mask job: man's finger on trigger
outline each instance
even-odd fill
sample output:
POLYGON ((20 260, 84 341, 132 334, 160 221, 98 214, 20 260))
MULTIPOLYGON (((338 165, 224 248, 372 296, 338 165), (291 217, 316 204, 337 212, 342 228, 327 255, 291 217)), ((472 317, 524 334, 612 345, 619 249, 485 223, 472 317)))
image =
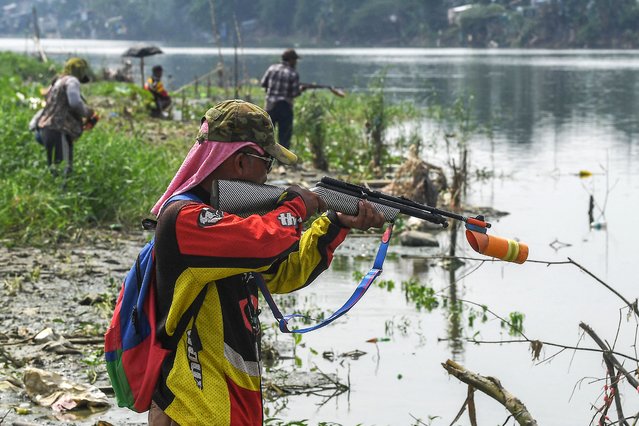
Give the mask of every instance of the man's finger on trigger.
POLYGON ((364 217, 366 214, 367 207, 369 203, 366 200, 360 199, 359 202, 357 215, 355 216, 360 217, 364 217))
POLYGON ((370 202, 365 201, 365 217, 370 220, 371 219, 374 217, 376 211, 370 202))

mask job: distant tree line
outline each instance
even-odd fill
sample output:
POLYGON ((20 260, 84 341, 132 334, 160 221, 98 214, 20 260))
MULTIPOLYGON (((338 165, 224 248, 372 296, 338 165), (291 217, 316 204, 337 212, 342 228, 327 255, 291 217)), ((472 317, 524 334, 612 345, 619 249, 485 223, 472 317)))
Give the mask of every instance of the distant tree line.
MULTIPOLYGON (((211 44, 218 39, 227 47, 237 43, 245 45, 355 46, 486 47, 525 47, 626 48, 639 47, 639 3, 635 0, 340 0, 140 0, 34 0, 41 21, 47 23, 44 27, 44 36, 116 38, 211 44)), ((25 3, 0 0, 5 14, 1 22, 10 22, 6 5, 25 3)), ((14 26, 9 29, 0 27, 0 32, 27 32, 29 28, 14 28, 17 20, 13 19, 14 26)), ((23 26, 30 25, 23 12, 23 26)))

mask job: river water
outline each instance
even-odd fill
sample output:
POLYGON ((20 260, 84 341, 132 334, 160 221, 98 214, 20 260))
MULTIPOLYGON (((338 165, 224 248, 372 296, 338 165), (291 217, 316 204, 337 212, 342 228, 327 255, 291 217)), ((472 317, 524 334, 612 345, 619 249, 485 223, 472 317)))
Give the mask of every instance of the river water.
MULTIPOLYGON (((472 181, 466 202, 511 213, 493 222, 492 233, 518 239, 529 244, 531 260, 556 263, 571 258, 633 302, 639 287, 634 269, 635 243, 639 235, 631 219, 639 207, 639 76, 639 51, 407 49, 300 49, 299 70, 303 81, 331 84, 350 91, 365 90, 371 77, 384 70, 388 97, 427 106, 435 95, 444 104, 465 93, 474 95, 473 113, 480 124, 491 128, 491 137, 478 133, 469 141, 471 169, 489 171, 490 178, 472 181), (588 211, 590 195, 595 200, 594 219, 602 228, 592 229, 588 211), (579 178, 581 169, 594 173, 590 178, 579 178)), ((626 319, 623 301, 576 266, 529 262, 521 265, 470 260, 452 274, 432 258, 447 249, 448 234, 439 236, 443 248, 421 250, 419 260, 393 245, 381 279, 394 280, 396 289, 371 288, 365 298, 346 316, 330 326, 304 336, 296 349, 298 363, 290 362, 289 369, 320 369, 350 382, 351 391, 324 402, 318 397, 290 397, 285 405, 268 405, 283 420, 333 421, 345 425, 410 425, 420 420, 425 424, 450 425, 466 398, 467 386, 448 376, 440 364, 451 358, 477 373, 499 378, 504 387, 521 399, 541 425, 589 424, 595 413, 590 406, 601 407, 605 372, 600 354, 567 350, 552 358, 559 348, 544 347, 539 361, 533 361, 528 343, 472 344, 459 339, 459 335, 492 342, 514 340, 493 316, 471 328, 467 324, 467 312, 458 325, 447 307, 419 311, 402 293, 399 283, 412 277, 445 294, 480 304, 506 319, 514 311, 524 314, 524 333, 530 338, 568 346, 595 347, 591 339, 580 332, 579 323, 584 321, 620 352, 633 356, 636 319, 626 319), (329 351, 339 354, 357 349, 367 352, 362 358, 330 361, 314 354, 329 351), (373 337, 391 339, 375 344, 365 342, 373 337)), ((334 267, 322 276, 315 285, 298 293, 296 308, 336 308, 347 299, 353 287, 352 270, 366 272, 372 261, 377 241, 357 238, 341 252, 353 251, 364 255, 356 258, 337 255, 334 267)), ((163 64, 169 87, 176 88, 213 68, 218 58, 218 49, 162 46, 165 54, 146 59, 146 65, 163 64)), ((82 54, 101 66, 117 66, 130 42, 72 41, 43 41, 48 54, 61 60, 71 54, 82 54)), ((266 67, 277 59, 282 49, 244 49, 240 58, 242 77, 258 79, 266 67)), ((501 405, 477 391, 475 399, 479 424, 504 424, 508 415, 501 405)), ((623 381, 621 388, 626 416, 639 412, 638 394, 623 381)), ((0 41, 0 49, 33 52, 33 46, 26 40, 0 41)), ((435 124, 426 120, 418 124, 427 140, 435 124)), ((459 244, 456 254, 477 257, 467 245, 459 244)), ((428 161, 443 162, 442 152, 429 152, 428 161)), ((228 66, 233 64, 232 49, 222 50, 228 66)), ((626 369, 636 369, 637 365, 625 359, 626 369)), ((466 413, 456 424, 470 424, 466 413)))

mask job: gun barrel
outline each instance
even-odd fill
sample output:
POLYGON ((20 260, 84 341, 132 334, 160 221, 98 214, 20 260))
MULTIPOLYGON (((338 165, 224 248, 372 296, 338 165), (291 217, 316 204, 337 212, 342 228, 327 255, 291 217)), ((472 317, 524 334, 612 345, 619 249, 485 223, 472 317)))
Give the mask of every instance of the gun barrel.
MULTIPOLYGON (((358 201, 362 198, 318 186, 311 189, 311 191, 315 193, 327 203, 328 208, 340 212, 350 215, 356 215, 358 211, 358 201)), ((382 213, 386 221, 389 222, 393 221, 400 212, 400 210, 371 200, 370 202, 374 209, 382 213)))
MULTIPOLYGON (((403 197, 396 197, 356 185, 330 178, 324 177, 312 190, 326 202, 329 209, 351 215, 356 215, 358 211, 358 204, 360 199, 365 199, 371 203, 375 209, 383 214, 386 221, 391 222, 401 213, 447 227, 448 223, 445 217, 459 220, 479 226, 490 227, 490 225, 479 218, 468 218, 418 203, 403 197)), ((264 214, 276 208, 278 199, 286 189, 270 185, 262 185, 244 181, 230 180, 218 180, 213 183, 211 191, 211 200, 212 204, 223 211, 244 216, 255 214, 264 214)))
MULTIPOLYGON (((317 185, 320 186, 342 192, 348 193, 359 198, 364 198, 373 199, 377 202, 399 209, 401 213, 429 221, 447 227, 447 221, 442 217, 447 217, 453 219, 467 222, 469 219, 461 215, 439 209, 423 204, 416 202, 405 197, 396 197, 374 190, 361 186, 345 182, 325 176, 321 180, 317 185)), ((490 227, 490 224, 484 222, 486 227, 490 227)))

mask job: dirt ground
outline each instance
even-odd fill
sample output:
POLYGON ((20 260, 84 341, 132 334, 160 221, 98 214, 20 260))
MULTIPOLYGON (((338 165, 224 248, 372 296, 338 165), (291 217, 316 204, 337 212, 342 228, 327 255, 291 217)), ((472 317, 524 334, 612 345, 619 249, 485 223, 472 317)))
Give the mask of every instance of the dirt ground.
POLYGON ((63 244, 51 249, 0 247, 0 424, 60 424, 50 409, 38 407, 26 396, 23 375, 26 368, 33 367, 59 374, 71 381, 83 384, 93 384, 99 388, 109 389, 109 385, 101 357, 103 334, 110 320, 112 300, 138 251, 148 236, 141 232, 123 235, 113 231, 96 234, 89 245, 82 246, 63 244))

